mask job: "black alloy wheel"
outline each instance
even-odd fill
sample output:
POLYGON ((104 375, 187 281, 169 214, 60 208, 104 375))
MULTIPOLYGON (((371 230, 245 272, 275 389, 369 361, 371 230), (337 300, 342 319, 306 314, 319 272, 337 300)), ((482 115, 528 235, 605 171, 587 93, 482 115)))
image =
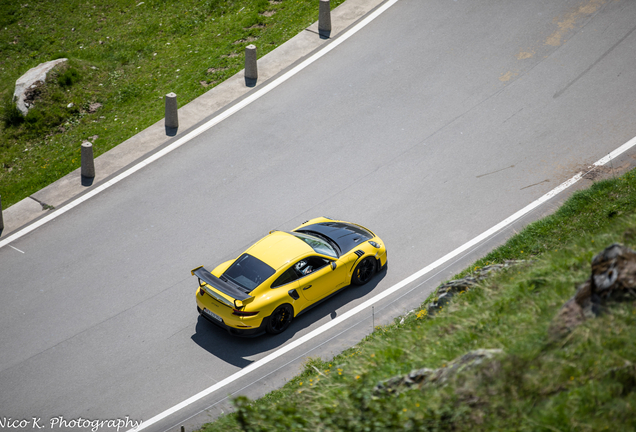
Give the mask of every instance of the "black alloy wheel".
POLYGON ((266 329, 267 333, 272 334, 278 334, 282 332, 288 328, 293 318, 293 311, 292 307, 288 304, 283 304, 276 308, 270 317, 266 329))
POLYGON ((367 257, 360 262, 356 267, 354 271, 352 276, 351 283, 358 286, 366 284, 372 278, 375 273, 376 269, 376 264, 375 260, 371 257, 367 257))

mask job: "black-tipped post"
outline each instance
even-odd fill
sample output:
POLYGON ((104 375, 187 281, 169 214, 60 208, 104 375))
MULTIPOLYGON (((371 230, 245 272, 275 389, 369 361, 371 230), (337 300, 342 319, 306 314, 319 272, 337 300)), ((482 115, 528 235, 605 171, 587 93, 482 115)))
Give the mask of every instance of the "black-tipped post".
POLYGON ((323 38, 329 38, 332 29, 331 24, 330 4, 330 0, 320 0, 319 9, 319 22, 318 27, 319 35, 323 38))
POLYGON ((0 198, 0 234, 1 236, 3 229, 4 231, 4 223, 3 219, 2 210, 1 195, 0 198))
POLYGON ((81 144, 81 177, 84 179, 93 179, 95 176, 95 170, 93 152, 92 143, 85 141, 81 144))
POLYGON ((177 97, 175 93, 172 92, 165 95, 165 129, 177 129, 179 125, 178 120, 177 97))
POLYGON ((245 77, 246 85, 251 87, 255 85, 258 78, 257 61, 257 49, 255 45, 251 44, 245 48, 245 77))

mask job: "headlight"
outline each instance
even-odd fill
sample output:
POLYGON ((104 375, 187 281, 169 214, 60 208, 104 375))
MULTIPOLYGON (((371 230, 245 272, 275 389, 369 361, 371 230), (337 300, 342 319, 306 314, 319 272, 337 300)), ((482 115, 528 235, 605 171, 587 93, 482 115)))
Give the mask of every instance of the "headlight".
POLYGON ((373 241, 369 241, 370 244, 376 248, 378 248, 378 250, 381 246, 381 245, 373 241))

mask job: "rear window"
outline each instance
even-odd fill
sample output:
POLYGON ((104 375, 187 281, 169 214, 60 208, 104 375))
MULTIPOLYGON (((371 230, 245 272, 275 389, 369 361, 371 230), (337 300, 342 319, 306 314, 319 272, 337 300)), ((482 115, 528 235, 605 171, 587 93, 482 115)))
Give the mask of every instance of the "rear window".
POLYGON ((243 254, 224 272, 223 276, 224 276, 233 282, 243 287, 249 291, 251 291, 274 274, 275 270, 260 260, 248 254, 243 254))

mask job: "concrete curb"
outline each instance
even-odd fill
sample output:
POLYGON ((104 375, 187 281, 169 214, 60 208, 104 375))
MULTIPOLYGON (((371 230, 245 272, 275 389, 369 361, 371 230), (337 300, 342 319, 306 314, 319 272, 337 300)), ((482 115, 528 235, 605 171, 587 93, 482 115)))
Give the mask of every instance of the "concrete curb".
MULTIPOLYGON (((165 118, 130 138, 94 160, 95 177, 90 187, 82 186, 81 167, 3 211, 4 229, 1 235, 5 237, 86 192, 92 187, 97 186, 119 171, 176 138, 180 137, 188 130, 213 114, 224 109, 240 98, 264 85, 269 79, 279 74, 336 37, 384 2, 386 0, 348 0, 331 12, 331 33, 328 39, 319 37, 318 20, 313 24, 297 35, 258 60, 258 82, 252 87, 246 86, 245 69, 189 103, 178 109, 179 126, 176 135, 166 134, 165 118)), ((320 13, 317 7, 316 16, 320 13)))

